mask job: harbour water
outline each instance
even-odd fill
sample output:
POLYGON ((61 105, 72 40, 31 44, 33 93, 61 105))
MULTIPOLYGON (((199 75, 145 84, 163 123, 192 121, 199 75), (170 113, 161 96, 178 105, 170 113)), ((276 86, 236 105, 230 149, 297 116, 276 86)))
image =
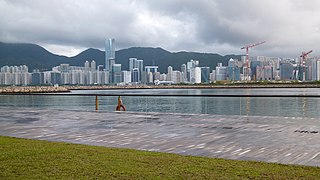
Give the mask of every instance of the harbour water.
MULTIPOLYGON (((173 113, 196 114, 236 115, 257 116, 272 116, 295 117, 311 117, 315 118, 320 117, 320 98, 290 97, 193 97, 192 95, 270 95, 320 95, 319 89, 315 88, 259 88, 255 89, 144 89, 122 90, 77 90, 70 92, 70 96, 39 96, 35 95, 21 96, 12 96, 0 95, 0 106, 13 107, 31 107, 36 108, 59 109, 89 111, 95 110, 95 98, 86 96, 72 96, 72 94, 133 94, 138 95, 149 94, 160 95, 158 96, 122 96, 122 100, 128 111, 139 112, 150 112, 173 113), (165 94, 176 95, 191 95, 186 97, 168 97, 160 96, 165 94)), ((117 96, 99 96, 99 111, 114 111, 117 103, 117 96)))

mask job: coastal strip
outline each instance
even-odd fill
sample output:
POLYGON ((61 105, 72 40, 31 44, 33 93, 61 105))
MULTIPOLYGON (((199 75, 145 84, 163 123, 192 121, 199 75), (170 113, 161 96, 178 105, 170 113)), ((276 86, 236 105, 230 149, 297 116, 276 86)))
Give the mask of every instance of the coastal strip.
POLYGON ((98 90, 119 89, 221 89, 248 88, 320 88, 320 84, 250 84, 230 85, 218 85, 206 84, 204 85, 158 85, 160 86, 152 85, 137 85, 117 86, 104 85, 98 86, 68 86, 66 87, 70 90, 98 90))
POLYGON ((0 94, 7 94, 18 93, 16 94, 23 93, 57 93, 66 92, 70 92, 69 88, 66 86, 9 86, 5 87, 0 87, 0 94))
POLYGON ((69 92, 73 90, 108 90, 131 89, 222 89, 249 88, 320 88, 320 84, 235 84, 229 85, 231 84, 224 85, 206 84, 202 85, 161 85, 157 86, 153 85, 127 85, 125 86, 107 85, 81 86, 82 85, 76 86, 72 85, 68 86, 6 86, 0 87, 0 94, 25 93, 56 93, 69 92))

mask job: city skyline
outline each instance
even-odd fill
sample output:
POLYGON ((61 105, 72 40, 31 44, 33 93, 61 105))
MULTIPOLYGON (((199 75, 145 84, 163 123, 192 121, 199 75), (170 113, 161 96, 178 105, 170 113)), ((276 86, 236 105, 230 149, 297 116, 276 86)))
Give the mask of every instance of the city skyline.
POLYGON ((121 64, 113 63, 111 70, 106 70, 103 65, 97 65, 94 60, 85 62, 83 66, 71 66, 68 64, 63 64, 53 67, 51 71, 40 72, 39 70, 35 70, 29 74, 27 65, 15 66, 4 66, 0 68, 0 85, 52 85, 56 84, 65 85, 103 85, 107 84, 124 85, 151 84, 158 85, 162 83, 189 83, 193 84, 204 83, 209 83, 217 81, 248 81, 246 80, 263 81, 267 80, 270 81, 276 80, 289 81, 295 80, 302 81, 320 81, 320 59, 310 58, 305 65, 299 64, 293 59, 284 59, 261 56, 251 57, 249 69, 247 69, 246 62, 246 56, 242 56, 240 60, 230 58, 227 66, 223 66, 222 63, 218 63, 214 69, 210 70, 210 67, 200 66, 199 60, 190 60, 180 66, 180 70, 175 69, 171 66, 167 66, 167 72, 161 74, 158 70, 158 66, 143 66, 143 60, 135 58, 128 58, 129 70, 121 70, 121 64), (244 72, 249 72, 249 80, 244 72))
POLYGON ((166 73, 161 74, 158 70, 158 66, 144 66, 144 60, 132 57, 128 59, 129 69, 124 71, 121 64, 117 64, 115 50, 116 45, 114 37, 105 39, 105 58, 104 65, 97 65, 95 60, 85 62, 83 67, 77 66, 71 66, 68 64, 60 64, 59 66, 53 67, 51 71, 40 72, 38 69, 29 74, 27 65, 19 66, 5 66, 1 67, 0 76, 0 85, 21 85, 62 84, 74 84, 90 85, 97 84, 101 85, 108 84, 122 85, 145 84, 159 84, 159 81, 173 83, 190 83, 194 84, 228 80, 231 81, 248 81, 281 80, 320 81, 320 62, 319 58, 309 58, 306 56, 312 52, 311 49, 308 53, 303 52, 299 59, 282 59, 278 57, 273 57, 259 56, 253 57, 248 55, 248 49, 264 42, 241 48, 246 48, 246 55, 241 57, 241 59, 234 59, 230 58, 228 62, 228 66, 223 66, 221 61, 216 66, 210 73, 210 67, 200 66, 199 60, 195 60, 191 59, 184 64, 180 65, 182 71, 175 70, 169 65, 166 73))
POLYGON ((104 50, 104 37, 113 37, 117 39, 118 49, 122 49, 130 47, 162 47, 172 52, 185 51, 227 54, 245 54, 240 48, 248 44, 263 41, 267 43, 251 51, 252 55, 260 55, 278 57, 297 57, 304 51, 314 50, 315 56, 319 56, 320 48, 317 44, 320 40, 320 2, 316 0, 305 1, 299 0, 271 0, 258 2, 253 0, 220 1, 216 0, 208 1, 204 0, 198 1, 186 0, 162 1, 158 2, 141 0, 103 1, 88 2, 83 0, 75 1, 67 0, 63 1, 29 0, 14 1, 2 0, 0 4, 0 42, 17 42, 36 43, 57 54, 71 56, 91 47, 104 50))

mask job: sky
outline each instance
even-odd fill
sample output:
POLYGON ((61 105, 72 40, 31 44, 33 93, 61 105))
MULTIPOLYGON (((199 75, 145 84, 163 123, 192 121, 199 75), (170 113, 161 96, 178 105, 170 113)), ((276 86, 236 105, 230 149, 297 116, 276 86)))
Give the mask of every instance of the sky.
POLYGON ((320 56, 320 0, 315 0, 0 0, 0 42, 36 43, 54 53, 69 56, 73 56, 88 48, 96 48, 104 51, 104 41, 108 38, 116 38, 116 50, 134 47, 160 47, 172 52, 187 51, 206 53, 218 53, 222 55, 233 54, 245 54, 245 50, 241 50, 241 47, 259 42, 266 41, 265 43, 250 49, 250 55, 256 55, 276 57, 299 57, 303 51, 313 50, 312 56, 320 56))

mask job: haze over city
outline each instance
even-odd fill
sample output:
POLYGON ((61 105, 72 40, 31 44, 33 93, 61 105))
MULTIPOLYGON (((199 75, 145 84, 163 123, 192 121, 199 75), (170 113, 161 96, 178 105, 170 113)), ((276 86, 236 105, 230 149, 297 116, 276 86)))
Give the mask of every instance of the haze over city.
POLYGON ((240 48, 247 44, 262 41, 268 42, 252 50, 252 55, 259 55, 281 57, 298 57, 304 51, 314 50, 313 56, 319 56, 320 52, 319 42, 320 38, 320 1, 314 0, 305 1, 299 0, 268 0, 264 1, 244 0, 202 0, 198 1, 184 0, 170 0, 156 1, 136 0, 104 1, 96 0, 90 1, 80 0, 76 1, 70 0, 58 0, 54 1, 44 0, 0 0, 0 42, 14 42, 35 43, 43 46, 50 51, 61 55, 72 56, 88 48, 96 48, 104 50, 104 42, 106 37, 113 37, 117 39, 117 49, 133 47, 161 47, 170 51, 192 51, 225 54, 246 54, 240 48))

